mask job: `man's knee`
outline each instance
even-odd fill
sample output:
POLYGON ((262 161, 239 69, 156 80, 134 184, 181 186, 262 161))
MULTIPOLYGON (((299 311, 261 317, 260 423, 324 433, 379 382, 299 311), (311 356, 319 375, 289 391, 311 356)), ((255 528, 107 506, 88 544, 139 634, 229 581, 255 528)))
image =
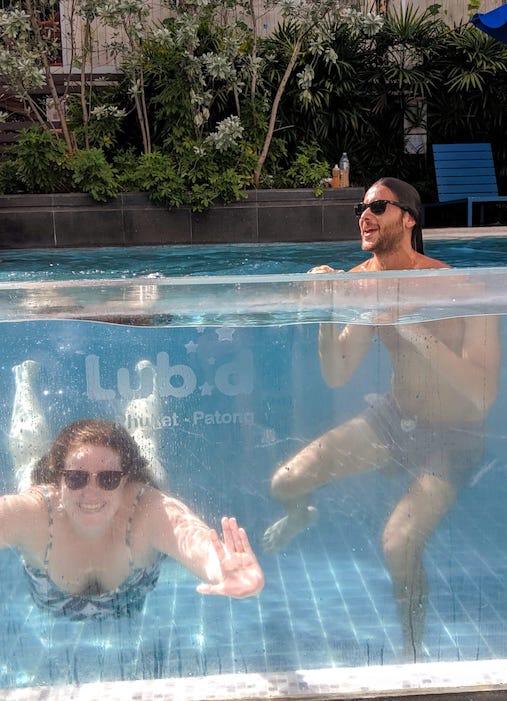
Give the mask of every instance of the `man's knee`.
POLYGON ((382 548, 387 565, 388 564, 395 561, 400 557, 402 550, 401 540, 399 534, 388 524, 385 528, 382 535, 382 548))
POLYGON ((296 477, 294 469, 291 467, 291 463, 289 462, 279 467, 273 475, 270 488, 271 496, 276 499, 289 496, 295 486, 294 484, 296 477))
POLYGON ((384 529, 382 537, 382 546, 385 560, 389 570, 398 569, 404 570, 408 561, 423 547, 425 539, 417 528, 413 527, 416 524, 407 523, 403 524, 389 521, 384 529))

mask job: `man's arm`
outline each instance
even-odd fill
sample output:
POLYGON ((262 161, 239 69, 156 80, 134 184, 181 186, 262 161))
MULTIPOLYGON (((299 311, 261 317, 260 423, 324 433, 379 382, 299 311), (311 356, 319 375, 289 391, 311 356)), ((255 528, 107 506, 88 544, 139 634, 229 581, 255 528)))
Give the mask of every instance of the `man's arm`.
POLYGON ((348 324, 344 327, 333 323, 322 323, 319 328, 319 356, 322 375, 326 383, 332 387, 342 386, 351 378, 369 348, 375 328, 370 325, 348 324))
MULTIPOLYGON (((372 326, 350 324, 343 326, 332 323, 322 323, 319 327, 319 338, 318 342, 320 363, 322 375, 326 383, 331 387, 338 387, 344 385, 354 373, 357 367, 369 348, 374 330, 372 326)), ((344 270, 337 270, 327 265, 320 265, 309 270, 309 274, 317 274, 338 272, 343 274, 344 270)))
POLYGON ((463 318, 465 326, 461 353, 457 354, 431 333, 431 324, 400 324, 396 327, 400 336, 413 345, 415 349, 431 363, 432 368, 442 376, 446 382, 468 399, 482 412, 486 412, 495 400, 498 389, 501 358, 501 349, 499 335, 499 319, 494 316, 481 316, 463 318))

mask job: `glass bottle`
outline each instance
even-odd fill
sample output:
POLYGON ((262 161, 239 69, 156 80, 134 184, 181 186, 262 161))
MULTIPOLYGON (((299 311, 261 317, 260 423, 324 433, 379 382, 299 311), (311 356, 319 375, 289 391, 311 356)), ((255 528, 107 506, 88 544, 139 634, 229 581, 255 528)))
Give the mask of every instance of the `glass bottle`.
POLYGON ((338 165, 336 164, 332 169, 331 187, 336 188, 340 187, 340 169, 338 165))
POLYGON ((341 187, 349 187, 350 181, 349 179, 350 163, 346 152, 343 152, 339 162, 340 177, 340 181, 341 187))

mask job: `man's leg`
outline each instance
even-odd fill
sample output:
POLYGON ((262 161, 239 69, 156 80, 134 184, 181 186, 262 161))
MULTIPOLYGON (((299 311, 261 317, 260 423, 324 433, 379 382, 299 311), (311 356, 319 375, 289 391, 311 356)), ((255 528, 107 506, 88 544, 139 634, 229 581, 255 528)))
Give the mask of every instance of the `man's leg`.
POLYGON ((310 496, 313 491, 330 482, 367 471, 385 465, 389 458, 389 451, 379 440, 375 432, 363 417, 359 416, 327 432, 309 444, 287 462, 278 468, 272 478, 271 487, 271 495, 285 506, 287 514, 267 529, 264 535, 264 547, 266 551, 271 552, 284 548, 297 533, 314 523, 317 517, 317 511, 310 503, 310 496))
POLYGON ((423 473, 412 483, 408 492, 398 503, 389 517, 383 533, 383 547, 386 564, 390 574, 402 628, 404 655, 406 661, 416 662, 420 657, 426 610, 428 590, 427 580, 423 565, 423 551, 428 538, 452 505, 456 497, 456 490, 446 481, 435 475, 423 473))

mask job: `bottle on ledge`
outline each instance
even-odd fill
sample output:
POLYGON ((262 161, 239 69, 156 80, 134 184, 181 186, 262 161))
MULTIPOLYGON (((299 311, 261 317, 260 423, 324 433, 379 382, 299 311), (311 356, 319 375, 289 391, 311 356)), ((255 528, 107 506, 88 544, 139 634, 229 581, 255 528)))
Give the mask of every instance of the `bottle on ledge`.
POLYGON ((336 188, 340 187, 340 169, 338 165, 335 165, 332 169, 331 187, 336 188))
POLYGON ((350 163, 346 152, 343 152, 339 162, 340 180, 341 187, 349 187, 350 181, 349 179, 350 163))

